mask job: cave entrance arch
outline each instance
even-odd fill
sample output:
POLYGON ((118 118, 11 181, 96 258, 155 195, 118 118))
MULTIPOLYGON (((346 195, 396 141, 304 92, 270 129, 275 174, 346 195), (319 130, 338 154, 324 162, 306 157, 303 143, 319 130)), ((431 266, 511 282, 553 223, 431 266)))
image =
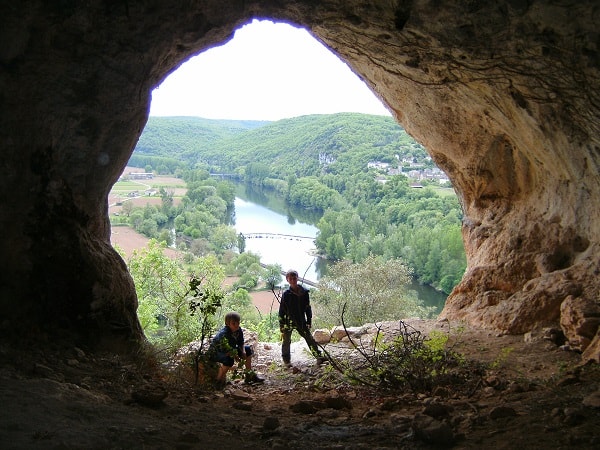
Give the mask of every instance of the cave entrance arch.
POLYGON ((6 175, 2 180, 2 228, 1 312, 9 324, 58 323, 91 341, 112 344, 139 340, 141 333, 135 315, 134 289, 123 263, 110 247, 106 200, 108 191, 126 163, 147 118, 150 90, 188 57, 227 40, 234 29, 256 17, 303 26, 344 60, 388 106, 401 125, 429 150, 436 163, 449 175, 465 209, 463 233, 469 262, 466 276, 447 301, 444 316, 511 333, 560 323, 571 343, 582 348, 598 346, 596 315, 599 295, 600 187, 599 55, 596 28, 599 4, 589 0, 566 6, 549 2, 426 2, 295 1, 190 2, 185 5, 91 0, 83 5, 71 2, 2 6, 1 86, 0 130, 6 175))

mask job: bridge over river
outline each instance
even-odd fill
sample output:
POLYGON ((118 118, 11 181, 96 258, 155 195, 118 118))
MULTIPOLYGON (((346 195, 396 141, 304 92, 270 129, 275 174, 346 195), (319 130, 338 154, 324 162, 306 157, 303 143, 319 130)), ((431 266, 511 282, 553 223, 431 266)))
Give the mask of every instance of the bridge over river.
MULTIPOLYGON (((318 282, 313 281, 303 278, 299 273, 298 282, 300 284, 304 284, 313 287, 318 287, 318 282)), ((285 279, 286 274, 286 270, 281 270, 281 274, 285 279)), ((259 264, 264 268, 265 268, 269 265, 262 263, 259 264)))
POLYGON ((315 240, 315 237, 307 236, 302 236, 285 234, 277 233, 242 233, 245 238, 276 238, 294 240, 294 239, 298 240, 303 239, 315 240))

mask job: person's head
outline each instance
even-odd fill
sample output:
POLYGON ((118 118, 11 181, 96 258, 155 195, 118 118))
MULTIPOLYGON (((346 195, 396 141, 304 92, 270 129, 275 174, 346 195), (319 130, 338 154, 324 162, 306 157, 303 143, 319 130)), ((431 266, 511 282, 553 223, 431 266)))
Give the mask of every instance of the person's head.
POLYGON ((294 283, 294 284, 297 283, 298 277, 298 272, 295 270, 292 269, 288 270, 286 274, 286 278, 287 282, 291 284, 294 283))
POLYGON ((225 316, 225 323, 232 331, 236 331, 238 330, 240 326, 241 318, 240 314, 234 311, 230 312, 228 312, 225 316))

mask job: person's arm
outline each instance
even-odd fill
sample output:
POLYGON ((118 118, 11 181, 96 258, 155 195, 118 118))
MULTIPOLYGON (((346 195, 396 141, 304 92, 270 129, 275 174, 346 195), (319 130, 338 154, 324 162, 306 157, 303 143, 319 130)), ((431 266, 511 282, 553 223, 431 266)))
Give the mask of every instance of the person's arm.
POLYGON ((222 348, 222 343, 223 335, 222 330, 219 330, 212 339, 211 344, 215 351, 219 351, 219 352, 223 351, 222 348))
POLYGON ((285 291, 282 296, 279 308, 279 322, 280 330, 283 330, 289 320, 287 311, 287 294, 286 296, 287 291, 285 291))
POLYGON ((238 344, 238 354, 241 359, 245 360, 246 356, 244 344, 244 338, 243 331, 240 327, 239 332, 237 346, 238 344))
POLYGON ((307 325, 310 329, 312 322, 312 309, 310 304, 309 291, 307 290, 305 291, 306 299, 306 311, 305 309, 306 321, 307 325))

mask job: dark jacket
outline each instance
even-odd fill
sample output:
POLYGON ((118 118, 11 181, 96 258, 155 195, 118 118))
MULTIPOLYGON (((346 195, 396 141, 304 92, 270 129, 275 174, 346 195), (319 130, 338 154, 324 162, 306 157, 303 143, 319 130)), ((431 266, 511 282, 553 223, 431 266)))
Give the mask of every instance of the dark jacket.
POLYGON ((209 352, 228 354, 233 357, 237 353, 239 356, 244 348, 244 337, 242 328, 239 328, 235 333, 225 324, 217 333, 212 340, 210 345, 209 352))
POLYGON ((283 293, 279 309, 279 321, 280 327, 285 327, 289 328, 302 329, 311 325, 312 317, 312 311, 309 296, 309 291, 298 284, 299 291, 299 295, 288 289, 283 293))

